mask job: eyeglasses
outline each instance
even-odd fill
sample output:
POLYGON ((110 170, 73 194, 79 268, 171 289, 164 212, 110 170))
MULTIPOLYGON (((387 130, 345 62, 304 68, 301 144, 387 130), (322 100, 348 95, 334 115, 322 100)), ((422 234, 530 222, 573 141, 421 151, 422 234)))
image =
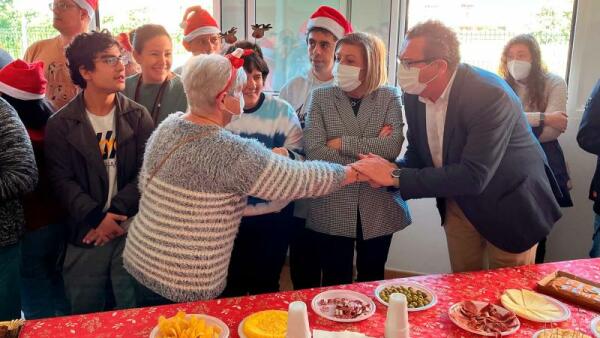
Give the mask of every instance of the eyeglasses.
POLYGON ((106 56, 98 58, 100 61, 110 66, 116 66, 118 62, 125 64, 126 58, 125 56, 106 56))
POLYGON ((57 10, 59 11, 63 11, 71 8, 76 7, 76 5, 63 2, 58 2, 60 3, 49 3, 48 6, 51 11, 57 10))
POLYGON ((423 63, 429 63, 437 59, 438 58, 426 58, 428 59, 414 60, 407 60, 399 59, 400 64, 406 68, 408 68, 414 64, 423 63))

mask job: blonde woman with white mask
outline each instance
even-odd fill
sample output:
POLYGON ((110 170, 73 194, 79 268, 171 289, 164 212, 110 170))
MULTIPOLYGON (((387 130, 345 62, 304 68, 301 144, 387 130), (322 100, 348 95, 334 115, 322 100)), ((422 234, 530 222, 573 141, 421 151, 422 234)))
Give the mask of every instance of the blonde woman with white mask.
MULTIPOLYGON (((345 165, 356 161, 360 154, 374 153, 392 161, 399 155, 403 141, 401 99, 399 89, 386 85, 386 52, 384 44, 378 37, 365 33, 360 32, 347 35, 337 41, 335 50, 334 85, 316 89, 311 94, 304 134, 306 155, 308 160, 322 160, 345 165)), ((328 196, 311 200, 306 226, 311 232, 313 247, 322 250, 319 254, 324 285, 346 284, 352 282, 355 244, 357 253, 357 281, 382 280, 392 234, 410 224, 410 217, 406 204, 396 202, 387 190, 374 188, 365 183, 346 187, 328 196)))

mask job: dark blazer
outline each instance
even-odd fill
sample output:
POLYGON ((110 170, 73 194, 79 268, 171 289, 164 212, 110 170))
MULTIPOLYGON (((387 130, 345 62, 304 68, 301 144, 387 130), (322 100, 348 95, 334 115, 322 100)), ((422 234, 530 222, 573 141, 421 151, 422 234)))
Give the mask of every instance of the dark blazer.
POLYGON ((577 142, 582 149, 593 154, 598 155, 597 164, 590 188, 590 199, 594 200, 594 211, 596 214, 600 214, 600 198, 593 198, 592 193, 593 192, 600 194, 600 79, 596 84, 586 105, 577 136, 577 142))
MULTIPOLYGON (((95 133, 86 113, 82 92, 69 103, 50 118, 46 128, 45 151, 48 175, 56 196, 68 212, 67 223, 69 230, 69 242, 74 245, 86 247, 81 241, 89 231, 99 225, 105 215, 103 209, 108 197, 108 175, 99 148, 95 133)), ((117 93, 116 98, 117 166, 117 177, 118 191, 111 201, 111 208, 107 211, 132 217, 137 213, 140 194, 137 185, 137 177, 142 164, 146 141, 153 130, 153 121, 144 107, 128 99, 122 93, 117 93)))
POLYGON ((468 219, 485 239, 500 249, 514 253, 524 252, 547 235, 556 221, 562 216, 552 190, 558 188, 539 144, 527 123, 520 101, 504 80, 489 72, 464 64, 460 64, 450 91, 443 140, 443 168, 434 168, 427 139, 425 106, 416 95, 404 95, 405 110, 408 127, 407 137, 408 147, 404 157, 397 163, 406 169, 401 173, 399 194, 406 199, 414 198, 437 197, 439 210, 443 221, 445 217, 445 198, 454 198, 468 219))

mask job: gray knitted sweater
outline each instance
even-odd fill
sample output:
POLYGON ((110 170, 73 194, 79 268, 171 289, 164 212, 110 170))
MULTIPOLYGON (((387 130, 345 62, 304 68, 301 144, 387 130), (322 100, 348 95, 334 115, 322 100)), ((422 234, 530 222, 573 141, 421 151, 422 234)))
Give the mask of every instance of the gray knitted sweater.
POLYGON ((173 301, 180 302, 215 298, 224 290, 232 248, 242 215, 249 195, 268 200, 294 199, 319 196, 330 193, 340 188, 345 175, 343 166, 319 161, 298 162, 275 154, 254 140, 244 139, 223 129, 212 126, 199 126, 181 118, 182 112, 171 115, 159 125, 148 141, 139 181, 141 196, 139 211, 131 224, 124 253, 124 266, 141 283, 155 292, 173 301), (180 140, 205 132, 204 137, 185 144, 172 154, 148 184, 148 178, 165 156, 180 140))
POLYGON ((22 205, 20 199, 24 194, 33 190, 37 184, 38 174, 32 146, 26 130, 14 108, 4 99, 0 98, 0 247, 16 244, 24 228, 24 217, 22 205))

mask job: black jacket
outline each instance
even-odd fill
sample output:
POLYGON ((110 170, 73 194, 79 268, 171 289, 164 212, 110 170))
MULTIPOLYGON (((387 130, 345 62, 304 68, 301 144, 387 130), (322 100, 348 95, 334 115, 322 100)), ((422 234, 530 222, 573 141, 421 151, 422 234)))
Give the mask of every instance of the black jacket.
POLYGON ((539 144, 529 128, 519 99, 503 80, 492 73, 460 63, 450 92, 443 137, 443 163, 441 168, 434 168, 428 143, 426 124, 426 108, 416 95, 405 95, 405 102, 408 147, 404 157, 397 163, 404 168, 400 177, 400 194, 404 199, 416 198, 437 197, 439 210, 443 220, 445 216, 445 198, 454 198, 465 215, 483 237, 497 247, 508 252, 517 253, 525 251, 547 236, 554 224, 562 215, 553 193, 558 187, 539 144))
POLYGON ((596 84, 586 105, 577 136, 577 142, 582 149, 598 156, 597 160, 597 164, 590 188, 590 199, 594 200, 594 211, 596 214, 600 214, 600 198, 594 198, 592 194, 594 192, 600 194, 600 79, 596 84))
MULTIPOLYGON (((69 228, 69 244, 86 247, 81 241, 91 229, 97 227, 105 216, 103 209, 108 197, 108 175, 99 150, 98 140, 86 113, 82 92, 49 119, 46 129, 45 154, 49 178, 56 196, 67 211, 67 224, 69 228)), ((145 108, 127 98, 122 93, 116 93, 116 109, 117 173, 118 191, 111 201, 111 208, 107 211, 132 217, 137 213, 140 194, 137 185, 137 177, 142 164, 146 141, 153 130, 153 122, 145 108)))

